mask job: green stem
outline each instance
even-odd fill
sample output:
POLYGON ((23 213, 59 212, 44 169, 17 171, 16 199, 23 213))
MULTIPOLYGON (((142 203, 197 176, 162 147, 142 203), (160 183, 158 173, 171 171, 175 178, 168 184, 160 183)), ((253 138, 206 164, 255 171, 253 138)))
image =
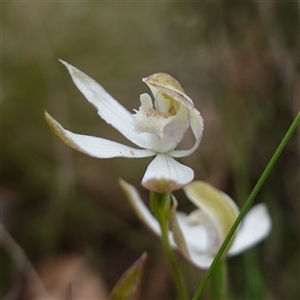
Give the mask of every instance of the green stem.
POLYGON ((212 274, 211 283, 211 287, 212 291, 211 296, 212 294, 212 300, 216 300, 227 299, 227 280, 226 263, 224 259, 219 261, 212 274))
POLYGON ((150 203, 152 210, 156 216, 157 219, 160 225, 162 236, 162 241, 165 252, 172 270, 173 276, 176 284, 178 299, 183 300, 188 298, 187 292, 184 280, 176 261, 175 255, 169 242, 168 229, 169 220, 169 216, 171 204, 170 194, 166 193, 162 194, 154 192, 150 192, 150 203))
POLYGON ((276 150, 267 166, 258 181, 248 198, 240 213, 220 248, 211 265, 209 269, 205 275, 196 292, 192 299, 195 300, 200 296, 204 288, 214 269, 218 263, 223 254, 235 231, 239 224, 250 207, 253 201, 269 174, 286 145, 300 121, 300 113, 299 111, 290 127, 276 150))

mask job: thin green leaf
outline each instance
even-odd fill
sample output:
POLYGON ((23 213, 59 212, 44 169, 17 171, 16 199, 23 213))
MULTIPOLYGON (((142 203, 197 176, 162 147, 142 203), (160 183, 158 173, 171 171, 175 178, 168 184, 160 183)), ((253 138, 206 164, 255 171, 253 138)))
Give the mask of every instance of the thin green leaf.
POLYGON ((200 296, 204 288, 214 269, 218 263, 231 239, 244 216, 246 214, 250 207, 257 194, 261 188, 272 169, 286 145, 290 139, 293 133, 297 127, 300 121, 300 110, 289 128, 286 133, 269 162, 255 186, 249 196, 240 213, 232 227, 224 241, 214 259, 209 269, 205 275, 197 290, 192 299, 193 300, 199 299, 199 295, 200 296))

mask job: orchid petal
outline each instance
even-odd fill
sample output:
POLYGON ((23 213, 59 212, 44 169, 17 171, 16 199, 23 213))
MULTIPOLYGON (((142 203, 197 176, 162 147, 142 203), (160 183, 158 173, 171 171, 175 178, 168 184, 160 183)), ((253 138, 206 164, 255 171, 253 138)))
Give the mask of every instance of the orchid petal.
POLYGON ((171 192, 172 191, 180 188, 188 183, 194 179, 194 173, 192 169, 179 163, 170 156, 165 154, 158 154, 151 163, 150 163, 142 180, 142 185, 149 190, 161 193, 171 192))
POLYGON ((232 199, 209 184, 199 181, 194 181, 183 188, 187 196, 202 212, 208 216, 218 234, 217 239, 210 242, 211 246, 211 251, 216 252, 223 241, 226 237, 234 222, 238 214, 238 209, 232 199))
POLYGON ((168 152, 168 151, 172 152, 175 147, 179 144, 183 137, 189 126, 188 117, 188 110, 182 105, 180 105, 179 109, 175 116, 169 118, 172 120, 165 126, 164 131, 165 135, 164 138, 161 143, 162 145, 161 147, 163 151, 161 152, 168 152))
POLYGON ((194 227, 192 223, 191 225, 190 215, 188 215, 182 212, 178 211, 176 215, 177 215, 177 219, 179 226, 181 229, 183 233, 188 249, 193 248, 197 249, 200 252, 207 252, 209 239, 208 233, 205 227, 197 224, 196 223, 194 227))
POLYGON ((205 269, 209 267, 214 257, 214 253, 210 252, 209 245, 211 238, 211 233, 205 225, 207 217, 203 212, 198 209, 197 210, 188 215, 182 212, 177 212, 177 219, 180 227, 183 233, 186 243, 189 255, 189 260, 196 266, 205 269))
POLYGON ((256 244, 262 240, 270 233, 272 225, 271 220, 267 208, 265 204, 258 204, 249 210, 249 211, 244 218, 240 227, 238 231, 235 239, 231 247, 228 252, 229 255, 236 255, 251 247, 256 244))
POLYGON ((208 252, 203 252, 199 251, 199 249, 190 247, 189 249, 190 261, 196 266, 202 269, 208 269, 210 266, 215 256, 208 252))
POLYGON ((194 136, 196 141, 194 145, 191 149, 187 150, 176 150, 170 151, 170 155, 174 157, 184 157, 189 155, 196 151, 199 146, 203 133, 204 126, 203 119, 199 111, 198 112, 195 108, 191 108, 189 111, 189 115, 190 125, 194 136))
POLYGON ((155 153, 151 150, 137 149, 118 143, 105 139, 101 138, 73 133, 65 129, 54 119, 45 111, 45 118, 53 132, 67 145, 73 148, 90 156, 98 158, 103 158, 122 157, 133 158, 146 157, 153 156, 155 153))
POLYGON ((161 234, 160 227, 158 222, 143 202, 139 194, 133 185, 129 184, 125 181, 121 179, 120 178, 119 183, 125 193, 130 204, 141 221, 147 226, 155 233, 159 236, 161 234))
POLYGON ((149 135, 145 134, 140 134, 136 133, 133 129, 132 122, 132 114, 109 94, 105 91, 103 87, 94 80, 76 68, 69 64, 61 60, 60 60, 67 68, 75 84, 81 92, 86 98, 97 110, 100 117, 126 137, 126 138, 140 147, 149 149, 149 140, 148 142, 149 135))

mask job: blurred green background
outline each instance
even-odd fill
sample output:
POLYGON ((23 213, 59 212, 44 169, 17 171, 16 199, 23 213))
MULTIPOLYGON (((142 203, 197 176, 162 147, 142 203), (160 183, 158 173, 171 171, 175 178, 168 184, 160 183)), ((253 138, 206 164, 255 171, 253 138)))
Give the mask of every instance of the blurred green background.
MULTIPOLYGON (((140 187, 140 182, 150 159, 127 159, 97 160, 68 148, 53 135, 42 116, 45 109, 67 128, 75 132, 99 136, 126 143, 126 139, 99 118, 95 110, 78 91, 63 65, 58 62, 58 57, 77 67, 100 83, 106 90, 131 111, 139 107, 139 94, 150 91, 141 79, 155 72, 167 72, 179 81, 204 118, 205 130, 199 150, 180 161, 194 168, 196 179, 209 182, 228 194, 242 206, 299 109, 299 7, 296 1, 277 2, 253 1, 230 2, 226 1, 198 2, 56 2, 13 2, 2 2, 2 113, 1 124, 2 132, 1 221, 35 266, 49 290, 54 289, 63 271, 57 271, 51 262, 63 262, 65 257, 81 257, 93 271, 93 276, 109 290, 125 270, 147 249, 149 258, 142 299, 174 299, 174 285, 159 242, 136 218, 118 184, 119 176, 135 185, 147 201, 148 192, 140 187)), ((300 299, 299 286, 299 232, 299 129, 293 136, 255 201, 267 203, 273 222, 272 234, 263 243, 239 256, 228 260, 230 287, 233 299, 300 299)), ((1 298, 13 290, 20 292, 13 299, 24 299, 28 296, 27 286, 10 256, 1 249, 1 298)), ((204 273, 181 260, 181 264, 192 295, 204 273)), ((180 190, 177 194, 180 210, 190 211, 194 209, 180 190)), ((74 300, 81 293, 74 289, 74 300)), ((202 298, 209 299, 209 291, 202 298)))

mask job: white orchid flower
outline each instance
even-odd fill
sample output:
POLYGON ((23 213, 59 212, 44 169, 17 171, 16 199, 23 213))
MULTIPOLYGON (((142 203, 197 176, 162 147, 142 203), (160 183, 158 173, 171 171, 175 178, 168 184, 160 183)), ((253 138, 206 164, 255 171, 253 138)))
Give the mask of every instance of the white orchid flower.
POLYGON ((178 162, 174 159, 192 154, 198 147, 203 133, 203 120, 199 112, 195 108, 191 99, 187 96, 178 82, 169 75, 162 73, 156 73, 142 80, 151 88, 154 99, 154 105, 150 96, 145 93, 140 96, 141 107, 132 114, 102 88, 99 84, 82 72, 69 64, 62 61, 70 73, 75 84, 90 103, 95 106, 100 117, 116 129, 128 139, 142 149, 138 149, 111 141, 106 139, 73 133, 65 129, 45 111, 45 117, 52 130, 64 143, 85 154, 98 158, 108 158, 119 157, 136 158, 156 156, 149 165, 142 180, 142 184, 145 188, 158 192, 169 192, 179 188, 192 181, 194 177, 194 173, 192 169, 178 162), (190 126, 195 138, 195 145, 190 150, 174 150, 190 126))
MULTIPOLYGON (((177 249, 195 265, 204 269, 209 268, 217 252, 237 217, 239 213, 239 209, 230 197, 206 183, 199 181, 194 181, 187 185, 183 188, 187 196, 198 208, 189 214, 181 212, 176 212, 177 222, 177 226, 170 226, 174 232, 169 231, 169 239, 172 246, 177 249)), ((264 204, 258 204, 249 210, 238 229, 227 250, 227 255, 230 256, 236 255, 253 246, 268 236, 271 229, 271 220, 266 207, 264 204)), ((140 219, 154 232, 160 236, 160 228, 158 222, 144 204, 137 191, 133 186, 121 180, 120 183, 127 196, 128 200, 140 219)))

